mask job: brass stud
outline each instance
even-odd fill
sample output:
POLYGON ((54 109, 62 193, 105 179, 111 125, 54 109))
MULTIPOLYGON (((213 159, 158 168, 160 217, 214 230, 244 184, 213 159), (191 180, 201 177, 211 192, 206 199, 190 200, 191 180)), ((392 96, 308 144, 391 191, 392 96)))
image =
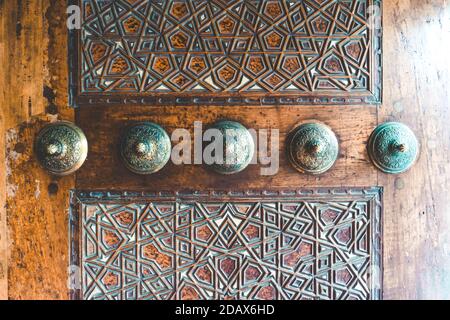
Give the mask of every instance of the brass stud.
POLYGON ((59 176, 70 175, 79 169, 84 163, 87 157, 88 149, 88 143, 83 131, 72 123, 64 121, 60 121, 46 126, 40 131, 35 140, 35 153, 41 166, 50 173, 59 176))
POLYGON ((291 132, 288 138, 287 144, 288 148, 288 158, 292 165, 300 172, 316 175, 321 174, 329 170, 333 165, 338 157, 339 149, 337 138, 331 129, 322 123, 315 122, 313 123, 306 123, 301 125, 291 132))
POLYGON ((404 172, 411 168, 417 159, 419 151, 419 144, 415 135, 406 125, 396 122, 388 122, 377 127, 371 135, 368 144, 367 148, 369 156, 375 166, 384 173, 395 174, 399 174, 404 172))

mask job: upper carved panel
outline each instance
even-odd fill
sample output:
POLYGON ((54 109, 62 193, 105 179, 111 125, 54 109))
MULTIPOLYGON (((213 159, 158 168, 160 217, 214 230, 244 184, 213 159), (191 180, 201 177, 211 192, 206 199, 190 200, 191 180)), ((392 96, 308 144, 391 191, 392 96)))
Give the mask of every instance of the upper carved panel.
POLYGON ((378 188, 365 189, 246 192, 195 192, 191 193, 73 192, 71 216, 72 274, 72 298, 93 299, 183 299, 260 299, 264 300, 277 299, 381 299, 381 194, 378 188))
POLYGON ((381 98, 381 30, 374 17, 380 13, 381 0, 308 0, 298 1, 268 0, 254 1, 236 0, 230 1, 216 0, 158 1, 136 0, 71 0, 82 7, 82 29, 71 33, 71 93, 73 105, 138 103, 143 104, 240 104, 330 104, 379 103, 381 98))

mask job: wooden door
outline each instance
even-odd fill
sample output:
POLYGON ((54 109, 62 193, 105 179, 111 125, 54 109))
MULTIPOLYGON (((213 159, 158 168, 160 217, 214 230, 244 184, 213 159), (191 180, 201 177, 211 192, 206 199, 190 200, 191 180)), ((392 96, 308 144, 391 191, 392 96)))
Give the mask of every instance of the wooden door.
POLYGON ((449 42, 449 11, 445 1, 361 0, 344 1, 262 1, 254 3, 242 1, 115 1, 69 1, 69 5, 80 5, 83 21, 81 30, 67 31, 66 18, 67 4, 61 1, 37 0, 24 4, 12 1, 1 4, 2 107, 1 118, 5 168, 1 186, 3 201, 0 230, 0 293, 4 298, 85 299, 117 298, 196 299, 353 299, 448 298, 448 211, 448 158, 449 136, 446 126, 448 97, 445 86, 449 71, 440 46, 449 42), (170 134, 181 128, 193 134, 196 121, 206 128, 221 119, 229 119, 256 130, 279 131, 279 165, 275 175, 262 175, 260 162, 235 175, 219 175, 204 165, 170 163, 155 174, 145 176, 132 173, 122 164, 119 150, 120 140, 128 125, 147 120, 161 125, 170 134), (61 178, 50 175, 38 165, 32 148, 37 132, 49 122, 71 120, 83 130, 89 143, 89 157, 77 174, 61 178), (332 169, 320 175, 301 174, 292 167, 286 156, 288 134, 306 120, 324 123, 334 131, 339 141, 339 156, 332 169), (402 175, 388 175, 377 170, 365 150, 370 135, 377 125, 389 121, 400 121, 412 128, 422 145, 416 166, 402 175))

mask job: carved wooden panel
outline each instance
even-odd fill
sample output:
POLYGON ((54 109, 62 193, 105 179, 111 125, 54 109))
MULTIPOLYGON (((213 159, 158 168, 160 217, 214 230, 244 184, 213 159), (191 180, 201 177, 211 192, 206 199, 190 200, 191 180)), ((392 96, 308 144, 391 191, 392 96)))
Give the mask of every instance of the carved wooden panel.
POLYGON ((381 98, 381 28, 376 22, 381 10, 381 0, 309 0, 295 1, 273 0, 250 1, 240 0, 227 1, 219 0, 153 1, 139 0, 70 0, 82 8, 82 29, 71 33, 70 49, 72 105, 97 104, 258 104, 336 104, 379 103, 381 98))
POLYGON ((71 224, 72 244, 73 298, 92 299, 348 299, 381 299, 381 192, 379 188, 362 189, 267 192, 208 192, 165 194, 161 193, 105 192, 74 192, 72 196, 71 224))

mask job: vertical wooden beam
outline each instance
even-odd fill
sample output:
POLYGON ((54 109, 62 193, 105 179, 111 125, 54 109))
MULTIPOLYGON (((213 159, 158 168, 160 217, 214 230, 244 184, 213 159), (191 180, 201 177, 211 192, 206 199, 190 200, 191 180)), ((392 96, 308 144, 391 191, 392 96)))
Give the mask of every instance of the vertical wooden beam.
MULTIPOLYGON (((4 67, 2 67, 0 73, 0 300, 6 300, 8 297, 8 270, 7 229, 6 204, 6 163, 5 159, 6 155, 5 150, 5 108, 6 104, 5 97, 6 84, 5 77, 4 67)), ((0 3, 0 66, 5 66, 7 62, 5 36, 4 32, 5 26, 5 12, 4 7, 5 1, 1 0, 0 3)))
POLYGON ((421 154, 416 166, 406 173, 398 176, 379 174, 379 181, 385 188, 384 236, 385 248, 385 299, 450 299, 450 293, 450 138, 449 133, 450 113, 449 109, 450 101, 449 89, 450 77, 450 67, 446 48, 450 47, 450 12, 447 0, 386 0, 384 4, 384 103, 379 112, 379 122, 392 121, 400 121, 411 127, 421 142, 421 154))
POLYGON ((50 176, 39 167, 34 157, 33 146, 35 135, 46 123, 60 119, 73 121, 75 113, 68 107, 67 88, 67 30, 65 22, 66 1, 57 0, 0 0, 1 20, 1 65, 0 80, 2 120, 0 128, 1 139, 0 174, 1 209, 0 214, 0 265, 4 260, 4 255, 8 255, 7 278, 0 276, 0 293, 2 298, 19 299, 68 299, 67 279, 68 261, 68 191, 74 187, 74 177, 68 177, 59 179, 50 176), (3 237, 7 222, 8 240, 3 237), (7 248, 7 253, 2 252, 1 248, 7 248))
POLYGON ((45 52, 44 47, 45 43, 43 39, 45 32, 43 28, 43 0, 13 0, 13 1, 0 1, 2 16, 2 38, 5 44, 4 53, 3 74, 4 80, 7 86, 2 89, 6 91, 6 97, 12 108, 5 111, 5 118, 7 126, 21 123, 28 120, 34 115, 40 114, 44 112, 43 88, 44 74, 43 61, 45 52))
MULTIPOLYGON (((7 227, 6 206, 6 176, 5 153, 5 136, 4 115, 0 107, 0 300, 6 300, 8 297, 8 249, 7 227)), ((0 92, 0 106, 3 104, 2 92, 0 92)), ((0 64, 2 61, 2 54, 0 53, 0 64)), ((0 79, 0 85, 2 85, 2 81, 0 79)), ((0 51, 2 51, 1 44, 0 46, 0 51)))
MULTIPOLYGON (((3 89, 0 92, 0 300, 6 300, 8 297, 7 273, 8 269, 7 232, 6 203, 6 185, 5 144, 5 134, 4 113, 1 107, 4 104, 3 89)), ((3 63, 3 44, 0 44, 0 63, 3 63)), ((3 86, 3 82, 2 75, 0 75, 0 86, 3 86)))

